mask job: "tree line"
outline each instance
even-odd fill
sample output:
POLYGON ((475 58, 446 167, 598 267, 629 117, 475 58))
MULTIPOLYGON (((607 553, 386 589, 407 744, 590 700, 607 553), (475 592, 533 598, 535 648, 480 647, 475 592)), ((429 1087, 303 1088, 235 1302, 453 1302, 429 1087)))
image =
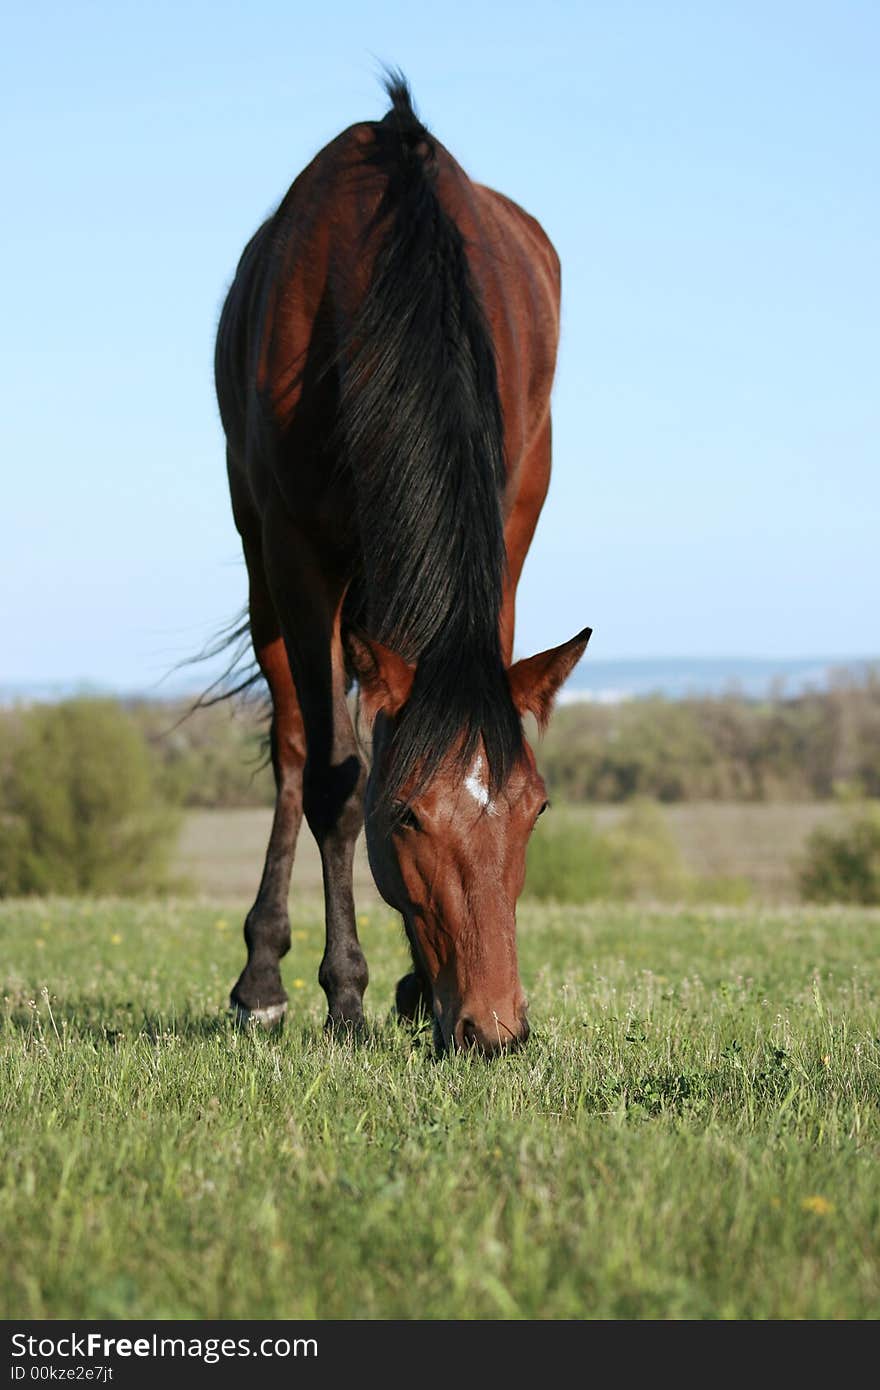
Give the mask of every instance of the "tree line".
POLYGON ((537 757, 552 793, 568 801, 621 802, 640 795, 664 802, 715 800, 732 801, 790 801, 831 799, 846 787, 868 797, 880 797, 880 667, 860 678, 842 678, 828 690, 756 701, 734 696, 673 701, 657 697, 633 700, 613 705, 573 704, 558 710, 537 757))
MULTIPOLYGON (((832 688, 787 698, 780 695, 759 702, 738 696, 673 700, 653 696, 613 704, 573 703, 558 708, 543 740, 531 739, 552 798, 573 802, 622 802, 641 796, 664 802, 713 800, 736 801, 792 801, 832 799, 845 786, 867 797, 880 797, 880 671, 879 667, 858 678, 842 676, 832 688)), ((173 803, 188 807, 242 807, 272 804, 274 788, 268 760, 267 723, 259 701, 232 706, 220 705, 186 714, 189 706, 142 702, 129 705, 129 712, 155 754, 165 796, 173 803)))
MULTIPOLYGON (((745 802, 830 800, 845 789, 869 798, 880 798, 880 666, 859 677, 841 677, 831 689, 757 701, 735 696, 670 700, 657 696, 612 704, 574 703, 559 707, 543 740, 529 730, 551 797, 568 802, 623 802, 639 797, 665 802, 716 800, 745 802)), ((252 699, 193 709, 189 702, 127 701, 121 707, 132 727, 141 734, 150 752, 157 789, 165 803, 185 808, 228 808, 272 805, 274 786, 268 755, 268 723, 262 702, 252 699)), ((7 758, 28 710, 20 707, 0 711, 0 777, 5 749, 7 758)))

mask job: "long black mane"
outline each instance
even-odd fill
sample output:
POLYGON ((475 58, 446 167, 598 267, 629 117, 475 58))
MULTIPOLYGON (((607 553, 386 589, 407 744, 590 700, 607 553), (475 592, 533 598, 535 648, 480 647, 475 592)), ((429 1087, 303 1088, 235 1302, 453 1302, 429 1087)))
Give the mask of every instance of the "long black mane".
POLYGON ((379 124, 365 159, 383 175, 384 192, 371 232, 381 237, 371 282, 343 355, 337 426, 338 456, 354 482, 362 553, 363 623, 368 634, 418 665, 410 697, 397 721, 385 791, 392 796, 407 783, 422 789, 449 756, 466 764, 483 737, 492 791, 501 789, 522 749, 522 728, 512 702, 500 646, 499 625, 506 562, 501 506, 505 477, 502 415, 493 345, 458 227, 442 206, 437 193, 437 154, 433 139, 414 113, 406 80, 394 73, 385 81, 392 108, 379 124))

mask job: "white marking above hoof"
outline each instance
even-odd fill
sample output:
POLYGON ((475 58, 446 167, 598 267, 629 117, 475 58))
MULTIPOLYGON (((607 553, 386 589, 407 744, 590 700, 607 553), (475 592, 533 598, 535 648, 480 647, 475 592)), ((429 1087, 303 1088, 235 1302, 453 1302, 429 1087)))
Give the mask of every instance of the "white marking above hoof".
POLYGON ((255 1026, 261 1026, 266 1028, 274 1026, 282 1021, 287 1010, 287 1003, 283 1002, 274 1005, 258 1008, 252 1010, 239 1004, 235 1005, 232 1011, 236 1022, 240 1027, 255 1026))

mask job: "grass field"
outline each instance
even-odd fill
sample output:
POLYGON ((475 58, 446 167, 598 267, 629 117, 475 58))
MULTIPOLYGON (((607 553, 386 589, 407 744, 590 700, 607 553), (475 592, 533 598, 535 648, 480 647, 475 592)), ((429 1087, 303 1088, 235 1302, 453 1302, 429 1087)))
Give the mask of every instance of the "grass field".
MULTIPOLYGON (((682 803, 660 807, 688 870, 703 879, 742 879, 765 901, 786 902, 797 898, 793 865, 813 828, 833 821, 840 813, 834 803, 682 803)), ((258 885, 271 822, 271 811, 266 809, 190 811, 185 816, 175 868, 199 893, 251 901, 258 885)), ((294 887, 311 893, 321 890, 321 867, 313 839, 304 827, 300 837, 294 873, 294 887)), ((625 808, 605 804, 593 806, 555 807, 554 820, 592 820, 600 829, 614 824, 625 808)), ((355 860, 355 885, 360 899, 378 901, 360 837, 355 860)))
POLYGON ((367 999, 373 1032, 361 1046, 322 1035, 323 999, 315 980, 321 948, 320 904, 306 898, 294 909, 294 949, 285 968, 292 1010, 283 1037, 239 1035, 223 1015, 224 998, 241 962, 239 910, 205 904, 36 901, 0 905, 3 968, 0 1232, 0 1317, 548 1317, 875 1317, 880 1309, 879 912, 830 910, 521 909, 521 953, 536 1033, 525 1051, 490 1064, 467 1056, 436 1060, 427 1039, 391 1022, 387 1008, 405 959, 399 929, 385 908, 369 907, 361 923, 373 976, 367 999))

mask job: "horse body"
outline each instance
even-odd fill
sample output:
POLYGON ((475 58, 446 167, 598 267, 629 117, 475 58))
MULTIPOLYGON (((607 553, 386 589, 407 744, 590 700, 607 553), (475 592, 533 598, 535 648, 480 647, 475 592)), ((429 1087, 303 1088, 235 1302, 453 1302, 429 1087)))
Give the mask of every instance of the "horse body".
POLYGON ((240 1015, 272 1023, 287 1003, 277 964, 291 942, 286 908, 290 873, 303 809, 322 853, 328 942, 320 974, 333 1023, 360 1023, 367 972, 355 925, 350 869, 368 782, 344 697, 353 676, 374 729, 374 758, 367 798, 369 855, 380 890, 404 914, 415 970, 398 988, 398 1009, 433 1008, 440 1044, 476 1043, 490 1052, 526 1035, 525 1007, 516 967, 514 908, 522 883, 525 841, 545 797, 518 719, 527 707, 545 717, 555 689, 582 652, 589 634, 511 670, 516 585, 548 486, 550 471, 550 398, 559 322, 559 264, 539 224, 503 196, 472 182, 414 116, 406 87, 391 83, 392 109, 382 122, 354 125, 319 153, 245 249, 220 319, 215 373, 234 516, 247 560, 252 643, 274 702, 271 745, 278 793, 261 888, 244 928, 249 960, 231 996, 240 1015), (468 860, 480 838, 494 875, 468 860))
MULTIPOLYGON (((342 351, 369 284, 378 236, 368 237, 384 190, 381 170, 371 176, 360 158, 374 137, 373 124, 351 126, 324 149, 296 180, 275 214, 260 229, 243 254, 222 314, 217 347, 217 385, 222 419, 229 444, 229 468, 233 505, 242 533, 264 513, 275 486, 291 512, 315 530, 325 524, 332 549, 339 547, 340 519, 356 511, 349 476, 331 480, 332 463, 321 443, 332 430, 335 405, 331 387, 316 386, 315 377, 342 351)), ((494 345, 504 424, 507 482, 501 501, 510 580, 511 609, 517 581, 550 480, 550 397, 558 340, 560 271, 555 250, 538 223, 508 198, 471 181, 441 144, 433 142, 438 199, 464 238, 473 280, 478 287, 494 345)), ((360 537, 348 536, 348 566, 355 572, 360 537)), ((513 613, 503 616, 508 660, 512 651, 513 613)))

